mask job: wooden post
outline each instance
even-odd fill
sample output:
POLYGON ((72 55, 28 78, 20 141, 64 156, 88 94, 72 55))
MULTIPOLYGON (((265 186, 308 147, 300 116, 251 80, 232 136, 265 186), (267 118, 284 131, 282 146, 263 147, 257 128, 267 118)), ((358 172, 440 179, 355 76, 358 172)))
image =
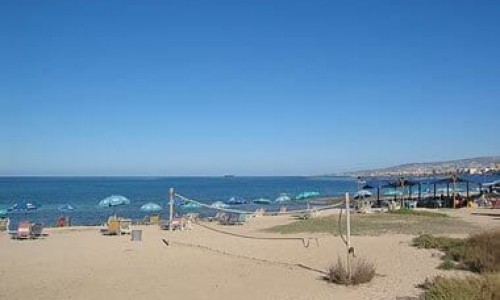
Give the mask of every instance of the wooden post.
POLYGON ((170 188, 169 191, 169 230, 172 230, 173 212, 174 214, 173 209, 175 197, 174 188, 170 188))
POLYGON ((351 245, 350 242, 350 212, 349 193, 346 193, 346 231, 347 251, 347 262, 348 280, 350 283, 351 279, 351 273, 350 254, 351 245))

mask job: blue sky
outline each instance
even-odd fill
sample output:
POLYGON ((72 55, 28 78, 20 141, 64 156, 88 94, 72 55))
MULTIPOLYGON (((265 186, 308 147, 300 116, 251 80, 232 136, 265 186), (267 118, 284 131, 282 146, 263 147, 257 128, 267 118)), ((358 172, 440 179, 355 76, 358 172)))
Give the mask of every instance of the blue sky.
POLYGON ((319 174, 412 162, 440 160, 499 154, 500 66, 500 1, 105 1, 1 1, 0 14, 0 175, 278 175, 319 174))

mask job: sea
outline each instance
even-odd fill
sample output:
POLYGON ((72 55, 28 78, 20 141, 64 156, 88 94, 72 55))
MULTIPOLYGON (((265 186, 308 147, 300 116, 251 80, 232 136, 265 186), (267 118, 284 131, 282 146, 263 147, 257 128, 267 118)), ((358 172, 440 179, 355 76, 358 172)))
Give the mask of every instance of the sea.
MULTIPOLYGON (((176 193, 193 200, 208 204, 218 201, 226 201, 232 197, 237 196, 249 200, 260 198, 276 199, 283 192, 292 197, 304 192, 318 192, 321 197, 341 197, 347 192, 353 194, 358 190, 358 181, 354 177, 254 177, 226 176, 224 177, 0 177, 0 209, 10 207, 16 203, 38 203, 39 209, 27 211, 10 211, 7 215, 11 221, 11 228, 15 228, 16 224, 22 220, 42 223, 46 226, 54 226, 59 216, 70 216, 73 225, 99 225, 105 223, 110 215, 115 214, 121 217, 130 218, 137 221, 142 219, 148 214, 140 211, 140 207, 149 202, 157 203, 162 207, 161 216, 166 219, 168 215, 169 188, 174 188, 176 193), (130 200, 130 204, 111 208, 102 208, 97 205, 101 200, 112 195, 122 195, 130 200), (68 204, 75 209, 63 211, 59 208, 68 204)), ((176 213, 198 212, 203 216, 215 215, 215 211, 205 208, 188 211, 180 206, 176 208, 176 213)), ((239 210, 254 211, 263 205, 245 204, 231 207, 239 210)), ((468 179, 478 182, 489 182, 500 179, 499 176, 487 177, 481 176, 468 179)), ((306 207, 306 202, 288 205, 288 209, 301 209, 306 207)), ((278 211, 279 204, 264 205, 266 211, 278 211)), ((422 188, 427 190, 433 186, 427 185, 422 188)), ((470 188, 477 189, 477 185, 470 188)))
MULTIPOLYGON (((293 197, 301 193, 310 191, 319 192, 321 196, 340 196, 347 192, 355 193, 358 185, 356 179, 349 177, 252 177, 227 176, 229 177, 0 177, 0 208, 7 208, 17 203, 35 202, 40 205, 38 209, 27 211, 12 211, 7 214, 11 221, 11 229, 21 220, 28 220, 32 222, 40 222, 47 226, 54 226, 58 217, 63 216, 69 216, 73 225, 99 225, 104 223, 111 214, 136 220, 142 219, 148 214, 140 211, 140 207, 150 201, 159 204, 163 209, 160 213, 165 219, 168 214, 168 198, 169 188, 174 188, 176 193, 188 198, 208 204, 218 201, 226 201, 234 195, 249 200, 260 198, 267 198, 274 200, 282 193, 286 193, 293 197), (101 200, 112 195, 121 195, 127 197, 132 203, 112 208, 102 208, 97 205, 101 200), (64 211, 60 209, 62 205, 71 205, 75 210, 64 211)), ((236 206, 240 210, 253 211, 263 205, 246 204, 236 206)), ((208 209, 198 209, 202 215, 212 215, 216 213, 208 209)), ((267 211, 278 210, 278 205, 265 205, 267 211)), ((176 213, 187 213, 181 207, 177 207, 176 213)), ((298 208, 307 205, 303 203, 294 205, 298 208)))

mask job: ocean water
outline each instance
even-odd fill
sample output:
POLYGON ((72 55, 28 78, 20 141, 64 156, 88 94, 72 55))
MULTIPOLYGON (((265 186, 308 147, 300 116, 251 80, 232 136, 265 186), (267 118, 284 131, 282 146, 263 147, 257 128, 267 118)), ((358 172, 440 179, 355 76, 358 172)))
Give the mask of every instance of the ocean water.
MULTIPOLYGON (((39 209, 27 212, 12 212, 8 214, 13 226, 21 220, 29 220, 35 222, 41 222, 48 226, 53 226, 60 215, 67 215, 71 217, 73 225, 98 225, 106 221, 109 215, 115 213, 120 216, 139 220, 148 214, 139 211, 140 206, 148 202, 155 202, 166 208, 168 201, 168 190, 172 187, 177 193, 189 198, 210 204, 216 201, 224 201, 235 195, 240 196, 248 200, 262 197, 274 199, 281 193, 296 195, 305 191, 317 191, 323 196, 339 196, 347 192, 355 192, 357 188, 357 183, 355 179, 347 177, 317 178, 305 177, 233 177, 229 178, 219 177, 1 177, 0 182, 0 207, 4 208, 18 202, 29 202, 34 201, 42 205, 39 209), (98 201, 112 195, 123 195, 131 200, 131 204, 110 209, 98 208, 98 201), (70 204, 76 208, 72 211, 64 212, 58 211, 59 205, 70 204)), ((238 209, 252 211, 261 206, 252 204, 237 206, 238 209)), ((207 215, 215 213, 207 209, 201 209, 201 213, 207 215)), ((278 209, 277 205, 265 206, 269 210, 278 209)), ((168 213, 168 209, 164 209, 161 213, 166 217, 168 213)))

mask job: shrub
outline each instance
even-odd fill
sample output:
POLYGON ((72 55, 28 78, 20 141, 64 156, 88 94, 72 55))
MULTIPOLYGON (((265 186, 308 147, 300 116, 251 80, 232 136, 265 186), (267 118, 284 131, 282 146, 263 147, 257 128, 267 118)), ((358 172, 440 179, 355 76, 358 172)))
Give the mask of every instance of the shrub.
POLYGON ((427 279, 424 283, 419 286, 425 290, 420 299, 431 300, 496 300, 500 299, 500 277, 497 275, 488 275, 486 276, 480 276, 461 278, 447 278, 440 276, 435 277, 431 280, 427 279))
POLYGON ((475 234, 466 239, 459 239, 444 237, 438 237, 428 234, 423 234, 413 239, 413 245, 422 248, 427 248, 438 249, 445 252, 444 261, 448 260, 457 262, 456 267, 479 273, 490 272, 496 272, 500 271, 500 230, 495 230, 491 231, 487 231, 475 234))
POLYGON ((445 237, 437 237, 430 234, 421 234, 421 235, 413 239, 413 245, 419 248, 432 249, 438 249, 446 252, 452 249, 462 248, 465 242, 462 239, 445 237))
POLYGON ((394 214, 405 215, 409 215, 427 217, 432 217, 445 218, 449 217, 447 214, 436 212, 422 210, 418 210, 405 208, 400 208, 402 209, 390 210, 389 209, 389 213, 394 214))
POLYGON ((474 272, 482 273, 485 272, 500 272, 500 230, 498 229, 493 231, 487 231, 471 235, 466 241, 465 248, 466 248, 464 257, 462 258, 463 264, 466 268, 474 272))
POLYGON ((450 270, 455 268, 455 263, 450 259, 445 259, 439 266, 438 268, 441 269, 446 270, 450 270))
POLYGON ((326 279, 331 282, 339 284, 352 285, 357 285, 370 282, 372 280, 376 273, 374 264, 371 262, 363 258, 356 258, 351 261, 351 278, 349 279, 347 267, 343 264, 340 258, 338 258, 337 264, 330 267, 326 279))

